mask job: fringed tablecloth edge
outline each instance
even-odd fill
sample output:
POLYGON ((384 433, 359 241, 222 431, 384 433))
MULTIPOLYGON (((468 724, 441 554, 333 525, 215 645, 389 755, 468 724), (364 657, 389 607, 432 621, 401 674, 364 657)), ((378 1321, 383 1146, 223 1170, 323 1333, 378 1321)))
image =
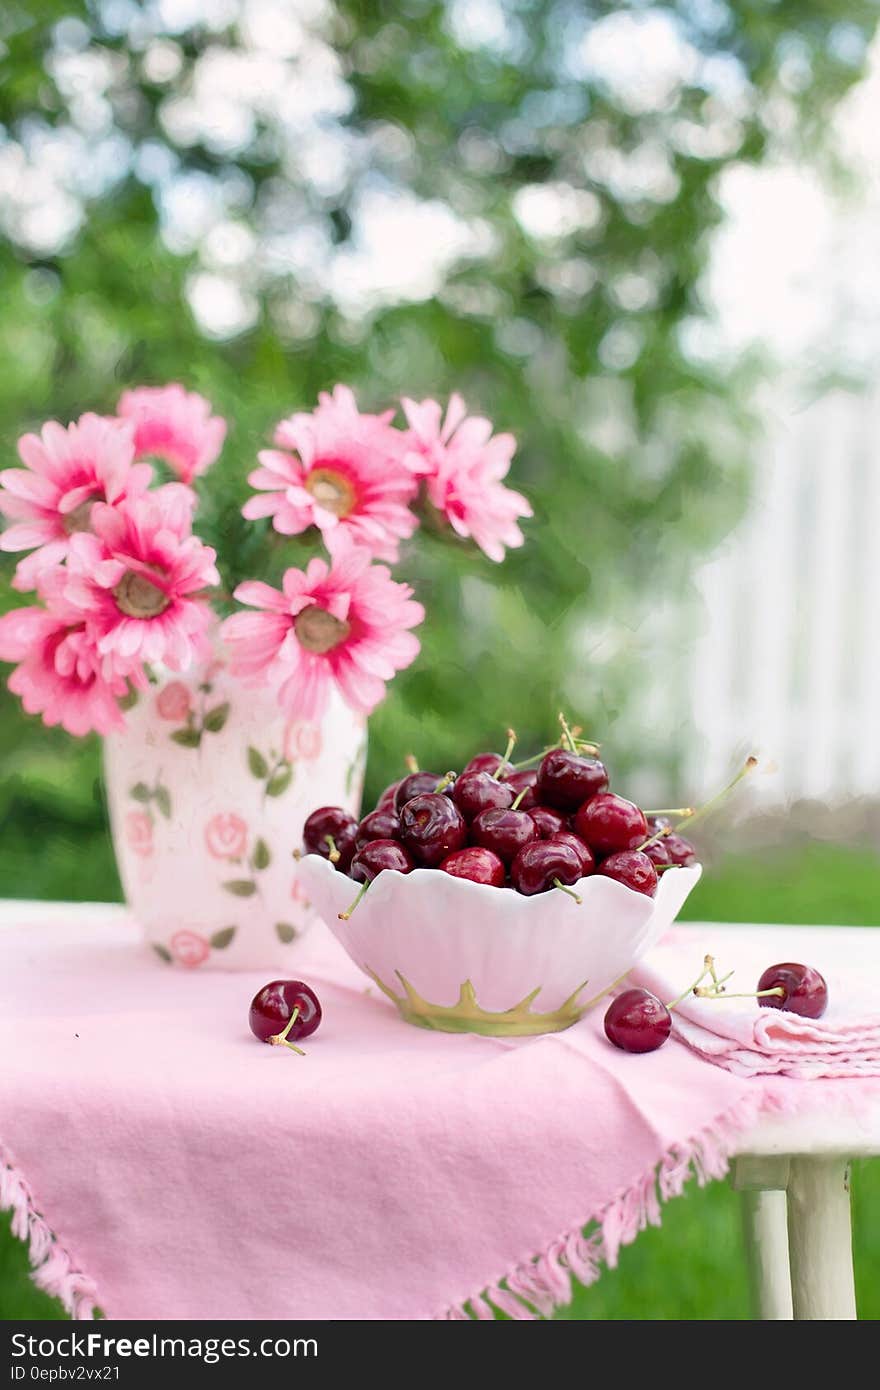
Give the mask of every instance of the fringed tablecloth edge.
POLYGON ((631 1244, 648 1225, 662 1225, 662 1202, 681 1194, 687 1182, 695 1177, 699 1186, 726 1175, 736 1139, 766 1113, 790 1114, 799 1108, 794 1098, 762 1090, 758 1095, 746 1095, 684 1143, 672 1145, 661 1160, 610 1203, 551 1242, 542 1252, 523 1262, 498 1279, 436 1315, 441 1320, 494 1320, 498 1311, 515 1320, 546 1318, 572 1301, 572 1280, 585 1287, 597 1281, 604 1267, 615 1268, 620 1247, 631 1244))
POLYGON ((93 1280, 79 1268, 77 1263, 60 1242, 36 1205, 31 1189, 5 1146, 0 1142, 0 1210, 12 1212, 11 1228, 13 1235, 27 1245, 33 1282, 46 1293, 59 1299, 73 1320, 92 1320, 100 1313, 97 1290, 93 1280))

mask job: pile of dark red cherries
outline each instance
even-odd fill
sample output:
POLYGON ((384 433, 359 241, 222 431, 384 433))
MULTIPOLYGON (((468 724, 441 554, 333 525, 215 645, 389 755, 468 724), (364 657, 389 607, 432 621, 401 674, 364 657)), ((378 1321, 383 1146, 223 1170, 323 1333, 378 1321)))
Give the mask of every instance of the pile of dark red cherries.
POLYGON ((478 753, 458 775, 414 770, 384 790, 375 808, 358 821, 341 807, 321 807, 304 822, 304 851, 325 857, 356 881, 366 886, 387 869, 407 874, 415 868, 431 868, 480 884, 532 895, 559 888, 577 897, 571 886, 594 872, 614 879, 647 897, 655 894, 660 872, 696 862, 694 848, 661 817, 650 818, 636 804, 609 790, 609 775, 594 746, 578 739, 565 725, 566 746, 555 746, 544 753, 535 769, 518 768, 509 762, 512 734, 506 754, 478 753))

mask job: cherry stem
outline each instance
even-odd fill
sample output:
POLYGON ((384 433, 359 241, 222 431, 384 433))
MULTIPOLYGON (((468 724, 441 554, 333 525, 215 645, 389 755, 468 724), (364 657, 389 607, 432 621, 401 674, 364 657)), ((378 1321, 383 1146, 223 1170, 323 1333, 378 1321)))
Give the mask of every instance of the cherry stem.
POLYGON ((577 754, 578 748, 573 735, 566 719, 564 713, 560 712, 558 716, 559 723, 562 731, 563 740, 567 745, 570 752, 577 754))
POLYGON ((652 818, 658 816, 665 815, 685 817, 694 815, 696 810, 692 807, 685 807, 681 808, 669 808, 646 810, 644 812, 645 816, 652 818))
POLYGON ((337 863, 341 857, 340 853, 336 845, 334 837, 330 834, 326 834, 324 838, 329 847, 329 859, 331 863, 337 863))
MULTIPOLYGON (((695 988, 694 992, 697 997, 710 999, 753 998, 760 998, 770 996, 785 997, 786 990, 780 986, 757 992, 729 993, 721 989, 702 990, 695 988)), ((727 975, 725 979, 731 977, 727 975)))
POLYGON ((527 758, 512 764, 513 769, 516 771, 527 769, 533 764, 542 760, 548 752, 559 747, 561 740, 553 745, 547 746, 537 753, 527 758))
POLYGON ((508 728, 506 732, 508 742, 506 749, 499 762, 497 767, 492 775, 495 780, 499 779, 502 770, 506 765, 512 752, 517 740, 515 732, 512 728, 508 728))
POLYGON ((434 788, 434 793, 443 793, 444 789, 456 780, 457 775, 455 771, 450 770, 438 781, 434 788))
POLYGON ((714 979, 714 959, 708 956, 704 960, 704 968, 698 977, 682 994, 666 1005, 666 1007, 670 1012, 688 997, 690 994, 695 993, 698 987, 707 974, 712 974, 714 979))
POLYGON ((404 758, 405 765, 410 773, 415 773, 420 770, 418 762, 416 758, 413 754, 409 754, 404 758))
MULTIPOLYGON (((671 827, 661 827, 658 831, 653 834, 641 844, 637 848, 637 852, 644 851, 648 846, 665 838, 672 834, 673 832, 671 827)), ((671 865, 665 867, 673 867, 671 865)))
POLYGON ((582 904, 582 898, 570 887, 562 883, 560 879, 557 876, 553 881, 554 886, 564 892, 575 900, 579 905, 582 904))
POLYGON ((370 885, 370 881, 366 881, 361 887, 357 895, 348 909, 337 914, 339 920, 345 921, 349 919, 367 891, 370 885))
POLYGON ((733 791, 736 786, 758 765, 758 760, 754 755, 750 755, 736 775, 724 788, 708 801, 698 808, 689 812, 675 827, 676 833, 683 826, 703 817, 712 810, 733 791))
POLYGON ((283 1031, 268 1038, 271 1045, 284 1045, 302 1056, 306 1055, 304 1051, 291 1042, 287 1041, 288 1035, 292 1027, 296 1021, 300 1013, 299 1006, 295 1006, 291 1014, 283 1031))
POLYGON ((511 806, 510 810, 518 810, 521 803, 528 791, 532 790, 532 787, 526 786, 518 793, 511 806))

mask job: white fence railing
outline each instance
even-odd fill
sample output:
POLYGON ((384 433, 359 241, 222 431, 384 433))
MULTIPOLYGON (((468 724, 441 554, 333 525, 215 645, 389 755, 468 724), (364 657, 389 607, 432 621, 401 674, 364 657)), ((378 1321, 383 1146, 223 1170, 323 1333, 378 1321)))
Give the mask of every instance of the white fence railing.
POLYGON ((705 614, 692 650, 688 690, 694 734, 685 766, 688 783, 703 789, 721 784, 737 751, 754 746, 779 768, 775 775, 755 780, 755 792, 766 802, 808 797, 831 801, 858 796, 880 797, 880 391, 862 394, 837 389, 801 409, 777 415, 756 465, 756 490, 749 517, 699 573, 697 585, 705 614))

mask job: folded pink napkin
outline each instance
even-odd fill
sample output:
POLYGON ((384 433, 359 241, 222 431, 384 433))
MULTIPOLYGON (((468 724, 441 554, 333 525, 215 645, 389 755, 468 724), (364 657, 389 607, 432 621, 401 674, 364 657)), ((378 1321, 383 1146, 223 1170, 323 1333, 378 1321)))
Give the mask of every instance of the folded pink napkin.
MULTIPOLYGON (((709 1065, 675 1040, 651 1056, 624 1055, 606 1043, 600 1010, 564 1033, 532 1039, 503 1040, 425 1032, 403 1023, 325 933, 295 949, 295 974, 313 982, 324 1004, 324 1023, 303 1057, 259 1044, 246 1029, 247 1009, 265 975, 191 972, 166 967, 139 944, 137 931, 118 909, 79 911, 0 926, 0 1205, 12 1210, 16 1233, 29 1240, 36 1280, 85 1319, 99 1306, 113 1319, 364 1319, 491 1318, 495 1307, 521 1319, 549 1313, 568 1300, 571 1276, 589 1283, 646 1224, 659 1221, 660 1199, 677 1194, 693 1171, 700 1181, 722 1175, 738 1133, 764 1109, 858 1101, 864 1083, 750 1080, 709 1065)), ((687 959, 706 948, 697 933, 687 959)))
POLYGON ((668 1002, 679 995, 700 972, 704 952, 714 955, 719 975, 735 970, 727 991, 753 991, 766 966, 792 960, 818 968, 830 990, 828 1007, 821 1019, 811 1020, 776 1008, 761 1007, 756 999, 738 998, 707 1000, 689 996, 673 1011, 675 1035, 702 1056, 741 1076, 781 1075, 805 1079, 880 1076, 880 931, 868 928, 830 928, 771 926, 692 925, 674 928, 633 974, 633 982, 644 986, 668 1002))

